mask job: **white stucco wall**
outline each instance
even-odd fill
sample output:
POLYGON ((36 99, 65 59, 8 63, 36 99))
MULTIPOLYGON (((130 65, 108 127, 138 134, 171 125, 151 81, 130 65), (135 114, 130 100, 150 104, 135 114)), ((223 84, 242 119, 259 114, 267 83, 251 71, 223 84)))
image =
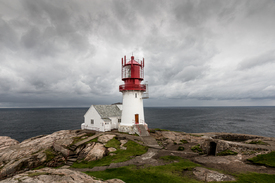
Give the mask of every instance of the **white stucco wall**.
POLYGON ((124 91, 123 94, 123 108, 122 113, 121 122, 120 126, 133 126, 135 122, 135 114, 139 114, 139 124, 144 124, 144 113, 143 104, 142 93, 144 92, 138 91, 124 91), (138 96, 136 97, 135 98, 135 93, 138 96))
POLYGON ((84 125, 82 125, 82 128, 92 130, 103 131, 103 132, 105 131, 105 127, 103 126, 105 126, 104 122, 101 118, 97 111, 96 110, 93 105, 89 108, 89 109, 84 116, 84 125), (92 119, 94 120, 94 124, 92 126, 91 122, 91 118, 92 119))

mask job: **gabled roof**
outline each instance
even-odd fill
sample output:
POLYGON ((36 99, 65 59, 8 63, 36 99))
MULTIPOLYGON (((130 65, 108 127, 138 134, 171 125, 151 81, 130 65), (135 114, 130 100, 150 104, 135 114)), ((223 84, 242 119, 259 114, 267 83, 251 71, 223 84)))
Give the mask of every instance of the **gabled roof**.
POLYGON ((121 116, 121 110, 115 105, 94 105, 94 107, 101 117, 102 118, 117 117, 121 116))

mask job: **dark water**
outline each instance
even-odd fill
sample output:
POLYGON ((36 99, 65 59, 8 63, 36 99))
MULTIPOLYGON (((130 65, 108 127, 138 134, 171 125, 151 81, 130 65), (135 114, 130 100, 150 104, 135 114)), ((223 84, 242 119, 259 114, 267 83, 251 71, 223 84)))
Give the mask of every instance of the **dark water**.
MULTIPOLYGON (((144 108, 146 122, 149 126, 149 128, 156 128, 167 129, 177 131, 182 131, 190 133, 209 132, 222 132, 241 133, 258 135, 271 137, 275 137, 275 107, 178 107, 167 107, 163 108, 144 108)), ((80 126, 84 119, 84 115, 89 108, 59 108, 55 109, 47 108, 42 109, 37 108, 35 109, 0 109, 0 136, 9 136, 17 140, 21 141, 28 138, 43 134, 49 134, 59 130, 76 129, 80 129, 80 126)))

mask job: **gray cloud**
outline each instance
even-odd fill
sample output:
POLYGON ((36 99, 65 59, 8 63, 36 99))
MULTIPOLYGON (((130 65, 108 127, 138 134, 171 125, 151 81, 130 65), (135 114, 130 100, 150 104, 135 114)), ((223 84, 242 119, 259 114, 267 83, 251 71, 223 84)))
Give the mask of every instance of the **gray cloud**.
POLYGON ((129 58, 133 51, 136 58, 145 58, 145 80, 148 80, 150 88, 150 102, 145 101, 145 105, 166 105, 170 106, 197 105, 274 105, 274 79, 275 75, 272 69, 274 65, 275 29, 274 19, 275 13, 275 2, 271 0, 258 1, 254 0, 206 1, 197 0, 173 1, 124 1, 77 1, 73 0, 49 1, 41 1, 22 0, 8 1, 0 0, 0 107, 49 106, 88 106, 92 104, 109 103, 121 101, 121 95, 118 90, 118 85, 123 83, 120 79, 120 59, 125 55, 129 58))

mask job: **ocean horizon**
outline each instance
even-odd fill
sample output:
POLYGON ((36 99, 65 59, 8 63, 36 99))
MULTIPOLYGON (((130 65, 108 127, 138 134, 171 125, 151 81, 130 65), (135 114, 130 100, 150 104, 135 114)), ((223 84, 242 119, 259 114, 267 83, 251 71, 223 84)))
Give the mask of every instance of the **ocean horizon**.
MULTIPOLYGON (((173 107, 145 107, 144 109, 145 121, 151 129, 156 128, 178 131, 189 133, 220 132, 234 133, 249 134, 270 137, 275 137, 275 106, 202 106, 180 107, 177 106, 173 107)), ((84 115, 89 107, 40 107, 36 108, 0 108, 0 136, 8 136, 19 141, 21 141, 38 135, 49 134, 61 130, 70 130, 79 129, 84 120, 84 115)))

